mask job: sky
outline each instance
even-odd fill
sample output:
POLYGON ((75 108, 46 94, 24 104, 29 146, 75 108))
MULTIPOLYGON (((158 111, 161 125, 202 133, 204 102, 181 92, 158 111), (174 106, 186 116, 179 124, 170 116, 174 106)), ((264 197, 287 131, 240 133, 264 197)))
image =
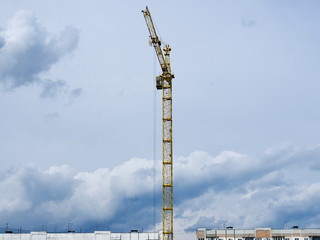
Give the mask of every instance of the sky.
POLYGON ((239 228, 270 227, 283 228, 286 224, 304 227, 319 227, 320 213, 320 160, 320 106, 320 81, 320 28, 320 1, 284 0, 251 0, 153 1, 149 0, 121 1, 3 0, 0 9, 0 188, 0 230, 5 228, 7 223, 13 229, 66 231, 68 225, 77 231, 107 230, 125 232, 135 229, 147 231, 161 230, 161 92, 155 89, 155 76, 162 73, 153 48, 148 45, 148 31, 141 10, 148 6, 162 42, 171 45, 171 65, 175 78, 173 84, 174 211, 175 239, 194 239, 197 227, 222 228, 229 225, 239 228), (154 209, 154 195, 157 203, 154 209))

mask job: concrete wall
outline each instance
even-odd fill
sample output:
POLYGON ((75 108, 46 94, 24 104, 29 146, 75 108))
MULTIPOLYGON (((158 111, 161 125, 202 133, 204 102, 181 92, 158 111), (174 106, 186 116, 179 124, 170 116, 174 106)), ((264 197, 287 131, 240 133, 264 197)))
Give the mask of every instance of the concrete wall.
POLYGON ((198 228, 197 233, 197 240, 213 240, 217 239, 226 240, 240 240, 238 239, 244 240, 248 239, 257 240, 320 240, 320 229, 276 229, 266 228, 244 229, 214 229, 198 228))
POLYGON ((23 234, 14 233, 4 234, 0 234, 0 240, 160 240, 161 236, 161 233, 140 233, 136 232, 128 233, 113 233, 109 231, 97 231, 93 233, 58 233, 36 232, 32 232, 28 234, 23 233, 23 234))

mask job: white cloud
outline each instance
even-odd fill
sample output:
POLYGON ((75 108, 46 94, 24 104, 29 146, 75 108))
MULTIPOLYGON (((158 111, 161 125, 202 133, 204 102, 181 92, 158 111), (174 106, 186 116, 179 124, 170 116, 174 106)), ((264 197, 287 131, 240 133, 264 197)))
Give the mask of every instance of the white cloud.
POLYGON ((77 47, 79 39, 79 34, 78 30, 72 27, 67 27, 57 35, 49 33, 44 27, 40 25, 33 13, 27 10, 19 10, 8 23, 6 27, 0 30, 0 81, 7 91, 23 86, 34 83, 39 83, 44 85, 44 89, 41 95, 43 97, 54 97, 62 88, 66 88, 66 83, 61 80, 56 81, 49 79, 45 79, 41 78, 40 74, 48 72, 53 65, 59 62, 61 58, 73 52, 77 47))
MULTIPOLYGON (((193 229, 205 223, 204 218, 208 220, 204 227, 223 227, 223 224, 228 225, 232 225, 238 228, 265 226, 282 227, 285 221, 298 225, 307 227, 313 224, 311 216, 319 217, 319 189, 320 179, 313 176, 318 175, 318 171, 309 167, 309 164, 314 160, 308 158, 309 155, 316 155, 319 150, 319 146, 312 148, 289 148, 279 149, 275 151, 269 151, 262 157, 252 159, 252 164, 247 164, 246 169, 241 167, 237 173, 238 165, 234 165, 230 168, 225 168, 225 175, 224 179, 230 178, 233 173, 237 174, 233 179, 233 184, 227 185, 218 190, 214 183, 216 181, 213 176, 212 185, 208 184, 205 192, 199 196, 191 199, 177 207, 177 211, 181 216, 190 218, 189 223, 194 222, 194 225, 188 229, 193 229), (246 178, 244 173, 249 174, 246 178)), ((212 174, 215 174, 215 170, 211 169, 212 174)))
MULTIPOLYGON (((316 158, 309 158, 304 156, 316 156, 320 150, 319 146, 307 148, 288 147, 269 151, 257 158, 233 152, 224 152, 214 157, 205 152, 196 151, 185 157, 176 157, 174 167, 175 171, 174 186, 175 229, 182 237, 184 230, 194 230, 198 227, 221 227, 225 224, 240 228, 261 226, 282 227, 285 221, 297 225, 306 227, 313 226, 315 220, 320 220, 320 180, 318 176, 318 170, 311 167, 316 158), (295 177, 300 173, 303 177, 295 177)), ((132 159, 112 169, 105 168, 90 172, 78 172, 67 166, 54 166, 45 171, 41 171, 34 166, 21 167, 1 177, 0 189, 3 193, 0 198, 0 221, 9 221, 24 226, 36 226, 47 225, 49 229, 63 230, 64 224, 71 221, 76 226, 91 226, 86 230, 93 230, 98 222, 105 226, 109 225, 112 231, 128 231, 130 227, 135 228, 143 227, 152 229, 153 211, 152 207, 153 185, 153 161, 139 158, 132 159), (29 221, 14 218, 19 213, 28 216, 29 221)), ((161 228, 160 219, 161 177, 158 173, 157 180, 158 192, 157 228, 161 228)))

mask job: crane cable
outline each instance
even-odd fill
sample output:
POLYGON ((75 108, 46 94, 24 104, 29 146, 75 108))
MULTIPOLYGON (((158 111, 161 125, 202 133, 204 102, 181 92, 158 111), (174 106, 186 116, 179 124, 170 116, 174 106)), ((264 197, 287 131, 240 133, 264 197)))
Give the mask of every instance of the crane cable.
MULTIPOLYGON (((153 172, 153 218, 154 232, 156 232, 156 185, 157 175, 157 171, 156 164, 157 166, 156 157, 156 139, 157 135, 156 134, 156 130, 157 126, 156 121, 157 120, 156 113, 157 107, 156 109, 157 104, 156 97, 157 89, 156 91, 155 81, 151 81, 154 83, 152 84, 153 90, 153 172)), ((157 60, 155 52, 153 52, 153 79, 155 79, 156 78, 157 60)))
POLYGON ((160 41, 162 46, 168 45, 163 41, 162 42, 162 37, 159 30, 154 22, 153 23, 153 24, 155 28, 160 41))

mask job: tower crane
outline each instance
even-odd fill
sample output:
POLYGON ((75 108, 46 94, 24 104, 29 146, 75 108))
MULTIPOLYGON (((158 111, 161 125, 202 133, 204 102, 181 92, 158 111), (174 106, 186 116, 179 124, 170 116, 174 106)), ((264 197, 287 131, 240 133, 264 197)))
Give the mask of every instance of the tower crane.
POLYGON ((161 48, 161 42, 156 32, 148 7, 142 11, 150 34, 150 42, 154 48, 162 70, 162 74, 156 77, 156 87, 158 90, 162 90, 162 214, 163 240, 173 240, 173 169, 172 162, 173 158, 172 141, 172 80, 175 76, 171 73, 170 58, 170 53, 171 49, 168 44, 164 48, 164 55, 161 48))

